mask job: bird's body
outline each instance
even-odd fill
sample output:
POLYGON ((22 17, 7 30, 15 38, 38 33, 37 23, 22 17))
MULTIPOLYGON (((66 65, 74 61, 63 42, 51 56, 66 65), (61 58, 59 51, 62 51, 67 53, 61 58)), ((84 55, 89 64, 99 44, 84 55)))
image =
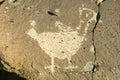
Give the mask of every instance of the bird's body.
POLYGON ((34 28, 33 28, 30 30, 29 31, 27 34, 29 35, 38 42, 39 45, 45 53, 51 57, 51 72, 54 73, 54 69, 55 65, 54 62, 54 58, 62 59, 66 59, 67 57, 68 61, 68 64, 72 64, 71 63, 70 61, 72 56, 75 55, 80 48, 85 37, 85 34, 84 34, 81 36, 80 37, 78 31, 75 31, 70 28, 64 29, 63 30, 63 26, 66 27, 70 27, 63 24, 60 22, 56 22, 56 27, 57 27, 59 28, 59 32, 45 32, 38 34, 34 28))
POLYGON ((78 35, 77 31, 72 31, 74 32, 61 33, 57 33, 47 32, 39 34, 37 40, 40 46, 49 56, 53 56, 59 59, 63 59, 68 58, 75 54, 78 49, 80 48, 81 44, 82 40, 83 42, 83 37, 78 36, 78 35))

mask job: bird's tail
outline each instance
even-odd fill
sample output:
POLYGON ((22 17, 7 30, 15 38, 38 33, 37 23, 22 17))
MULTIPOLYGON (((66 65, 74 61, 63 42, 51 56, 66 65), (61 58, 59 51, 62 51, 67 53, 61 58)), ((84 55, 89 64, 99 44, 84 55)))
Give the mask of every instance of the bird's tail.
POLYGON ((34 28, 31 28, 27 33, 30 37, 34 39, 34 40, 37 39, 38 35, 38 34, 34 28))

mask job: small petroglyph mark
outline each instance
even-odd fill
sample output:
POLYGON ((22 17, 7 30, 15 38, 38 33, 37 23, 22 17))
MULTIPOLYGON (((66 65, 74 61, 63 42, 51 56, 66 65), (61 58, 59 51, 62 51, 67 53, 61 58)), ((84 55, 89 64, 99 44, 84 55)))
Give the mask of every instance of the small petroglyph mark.
POLYGON ((60 12, 60 9, 55 9, 55 12, 58 13, 60 12))
POLYGON ((77 69, 79 67, 77 66, 71 66, 73 65, 63 68, 65 69, 72 69, 70 70, 74 69, 77 69))
POLYGON ((36 21, 35 20, 31 20, 29 21, 31 26, 34 27, 36 26, 36 21))
POLYGON ((10 9, 8 8, 10 7, 5 7, 6 10, 10 9))

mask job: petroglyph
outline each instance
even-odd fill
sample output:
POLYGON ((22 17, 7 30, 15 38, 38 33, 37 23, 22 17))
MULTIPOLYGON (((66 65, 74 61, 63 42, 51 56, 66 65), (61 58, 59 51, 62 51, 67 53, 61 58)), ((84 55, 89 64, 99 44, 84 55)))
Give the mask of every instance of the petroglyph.
POLYGON ((35 20, 31 20, 29 21, 31 26, 34 27, 36 26, 36 21, 35 20))
POLYGON ((92 21, 96 21, 96 19, 97 13, 93 10, 88 8, 84 8, 84 5, 81 5, 83 6, 79 8, 79 12, 80 16, 79 14, 80 22, 79 27, 76 28, 81 29, 82 26, 81 25, 86 22, 84 21, 83 21, 81 17, 84 11, 88 11, 90 13, 86 13, 86 19, 89 15, 90 14, 94 15, 89 19, 88 20, 86 23, 86 26, 89 26, 92 21))
POLYGON ((55 12, 58 13, 60 12, 60 9, 55 9, 55 12))
MULTIPOLYGON (((83 42, 86 38, 84 37, 86 36, 89 25, 88 25, 86 21, 86 26, 83 27, 85 27, 84 29, 84 33, 81 35, 79 35, 78 29, 80 30, 82 26, 81 27, 82 22, 85 22, 81 19, 80 20, 80 22, 77 28, 76 26, 76 29, 72 29, 72 27, 67 25, 66 25, 60 21, 56 21, 55 23, 55 27, 59 30, 56 32, 46 32, 40 33, 40 34, 36 32, 36 31, 33 26, 27 33, 30 37, 37 41, 39 45, 46 54, 50 56, 51 60, 51 66, 46 66, 45 69, 50 68, 52 74, 54 74, 56 65, 55 64, 54 58, 63 59, 61 60, 68 59, 68 66, 64 68, 67 69, 71 69, 78 68, 78 66, 76 66, 72 65, 71 61, 71 57, 77 53, 77 51, 83 46, 81 46, 83 42)), ((79 9, 79 16, 80 18, 82 14, 84 10, 85 11, 88 11, 92 13, 93 14, 92 18, 89 19, 88 22, 91 21, 89 22, 94 21, 96 21, 96 14, 93 10, 86 8, 82 8, 84 7, 80 8, 79 9)), ((86 15, 89 16, 89 14, 86 15)))

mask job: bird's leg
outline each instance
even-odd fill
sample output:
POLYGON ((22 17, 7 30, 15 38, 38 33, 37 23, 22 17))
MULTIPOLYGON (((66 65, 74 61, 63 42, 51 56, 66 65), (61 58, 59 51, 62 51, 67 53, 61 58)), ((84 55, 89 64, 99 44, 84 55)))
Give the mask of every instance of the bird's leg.
POLYGON ((72 65, 71 58, 70 56, 68 59, 68 66, 64 68, 66 69, 69 69, 70 70, 78 68, 78 66, 76 66, 72 65))
POLYGON ((54 74, 55 72, 55 68, 62 68, 60 67, 55 65, 55 61, 54 58, 55 58, 52 54, 51 59, 51 65, 49 66, 43 67, 46 69, 50 69, 51 73, 54 74))
POLYGON ((53 75, 55 71, 54 68, 55 67, 54 60, 54 56, 52 54, 51 61, 51 72, 53 75))

